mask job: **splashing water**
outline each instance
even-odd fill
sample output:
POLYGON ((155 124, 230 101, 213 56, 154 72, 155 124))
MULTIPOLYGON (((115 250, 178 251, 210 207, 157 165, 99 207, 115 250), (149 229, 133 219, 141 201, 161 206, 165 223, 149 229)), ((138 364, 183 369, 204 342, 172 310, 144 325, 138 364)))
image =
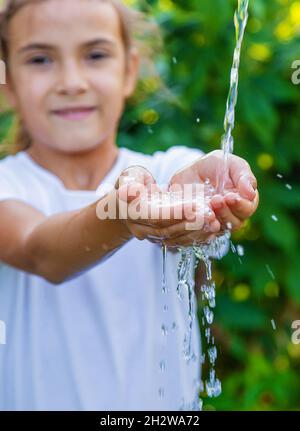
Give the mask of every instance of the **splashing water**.
POLYGON ((178 276, 177 295, 181 301, 183 297, 182 289, 186 287, 188 294, 188 328, 186 332, 184 337, 183 354, 187 362, 191 361, 196 359, 196 356, 192 349, 192 336, 193 322, 195 318, 195 300, 194 287, 193 283, 189 278, 189 273, 191 266, 193 255, 193 251, 192 247, 187 249, 181 249, 181 259, 178 266, 178 276))
POLYGON ((163 276, 162 289, 162 293, 166 293, 167 292, 166 275, 166 263, 167 253, 167 249, 166 245, 162 245, 163 263, 163 276))
MULTIPOLYGON (((202 321, 207 344, 207 355, 209 362, 209 375, 205 382, 205 387, 208 397, 217 397, 222 393, 221 381, 216 377, 215 364, 217 357, 217 349, 214 338, 211 334, 211 327, 214 318, 214 314, 213 310, 216 305, 216 301, 215 284, 212 278, 212 257, 221 257, 223 248, 230 241, 231 227, 229 226, 223 235, 208 243, 184 249, 179 249, 181 256, 177 271, 178 278, 178 282, 176 290, 179 300, 183 300, 183 290, 186 289, 188 293, 188 329, 184 338, 184 345, 183 354, 187 362, 196 357, 192 349, 191 337, 195 315, 194 285, 187 279, 193 258, 194 256, 198 262, 204 262, 206 279, 206 283, 201 287, 202 297, 204 303, 202 321)), ((205 195, 209 200, 214 193, 224 194, 225 190, 226 180, 228 177, 228 162, 229 154, 233 152, 234 142, 232 135, 235 121, 235 109, 238 93, 238 85, 240 56, 243 38, 248 18, 248 8, 249 0, 238 0, 238 7, 235 13, 234 20, 236 32, 236 44, 233 57, 233 63, 230 78, 230 87, 226 105, 226 109, 224 123, 224 128, 225 132, 221 141, 221 147, 223 151, 223 159, 222 166, 219 173, 218 183, 215 190, 206 180, 205 184, 209 187, 208 191, 205 195)), ((202 401, 199 397, 190 403, 184 405, 184 400, 180 410, 202 410, 202 401)), ((166 290, 165 273, 165 261, 166 251, 163 246, 163 294, 166 290)), ((203 381, 196 382, 200 394, 204 388, 203 381)), ((235 252, 242 256, 243 251, 240 246, 235 252)), ((205 359, 205 354, 200 359, 201 365, 205 359)), ((162 390, 160 387, 159 394, 163 397, 162 390)), ((233 243, 230 247, 234 248, 233 243)), ((164 335, 166 331, 162 331, 164 335)))
MULTIPOLYGON (((204 245, 201 247, 194 247, 194 252, 198 259, 204 261, 206 276, 206 283, 201 288, 202 296, 202 300, 207 302, 203 309, 204 317, 203 318, 209 363, 210 367, 209 372, 209 377, 205 382, 205 386, 208 397, 216 397, 220 395, 222 391, 221 382, 217 377, 214 369, 217 356, 217 349, 215 345, 215 341, 211 334, 210 326, 212 325, 214 316, 213 310, 216 305, 215 296, 215 284, 212 278, 211 256, 220 256, 223 248, 227 241, 230 241, 231 231, 231 226, 228 226, 224 236, 218 238, 210 244, 204 245)), ((235 13, 234 20, 236 32, 236 44, 233 57, 233 64, 231 69, 229 94, 227 99, 224 126, 225 133, 222 137, 221 146, 223 153, 223 162, 219 174, 217 189, 217 193, 224 194, 225 190, 226 181, 228 177, 228 162, 229 154, 233 152, 234 142, 232 134, 235 122, 235 108, 237 101, 240 57, 243 38, 248 18, 248 8, 249 0, 238 0, 238 7, 235 13)), ((240 246, 235 249, 239 255, 244 253, 240 246)))
POLYGON ((217 377, 214 369, 217 356, 217 350, 214 338, 211 334, 211 325, 213 324, 214 316, 214 309, 216 305, 216 296, 215 285, 212 274, 212 262, 211 260, 212 256, 216 256, 220 255, 222 250, 230 238, 230 232, 226 232, 224 236, 216 238, 216 240, 210 243, 208 243, 200 247, 193 247, 196 258, 204 263, 205 269, 205 275, 206 279, 204 284, 201 287, 203 307, 203 318, 202 320, 204 332, 206 340, 209 363, 209 379, 205 381, 205 386, 208 397, 216 397, 220 395, 222 391, 221 382, 217 377))
POLYGON ((230 80, 230 87, 226 105, 226 109, 224 123, 224 128, 225 132, 222 138, 221 146, 223 151, 223 161, 218 184, 218 193, 223 194, 228 173, 228 159, 229 153, 233 153, 234 141, 232 136, 232 132, 234 128, 235 118, 235 108, 237 100, 238 92, 239 69, 241 49, 245 30, 248 18, 248 6, 249 0, 238 0, 238 7, 235 13, 234 20, 236 32, 236 46, 234 52, 230 80))
MULTIPOLYGON (((163 244, 162 245, 162 270, 163 274, 162 285, 162 292, 164 298, 168 292, 168 290, 166 276, 167 253, 167 246, 163 244)), ((161 333, 165 338, 168 334, 168 330, 167 326, 163 323, 162 322, 161 329, 161 333)), ((165 360, 161 359, 159 366, 160 371, 164 373, 166 366, 165 360)), ((159 393, 159 397, 162 398, 164 397, 165 391, 164 387, 160 387, 158 391, 159 393)), ((163 309, 164 314, 168 309, 168 305, 164 304, 163 309)))
MULTIPOLYGON (((230 234, 231 228, 229 225, 224 236, 216 238, 214 242, 198 247, 193 247, 196 258, 204 262, 206 275, 206 283, 201 288, 202 296, 202 300, 207 302, 203 309, 204 334, 206 338, 209 363, 210 363, 209 377, 205 382, 206 393, 210 397, 216 397, 220 395, 222 391, 221 382, 217 377, 214 369, 217 356, 217 350, 214 339, 211 335, 211 331, 210 326, 212 325, 214 316, 213 310, 216 306, 215 293, 215 284, 212 279, 211 256, 220 256, 226 242, 230 240, 230 234)), ((230 87, 226 105, 224 124, 225 133, 222 137, 221 146, 223 153, 223 161, 218 180, 217 189, 218 193, 223 194, 225 190, 225 186, 228 173, 228 162, 229 154, 233 152, 234 144, 232 133, 234 128, 235 118, 235 108, 237 101, 240 57, 243 38, 248 18, 248 8, 249 0, 238 0, 238 7, 235 13, 234 20, 236 32, 236 44, 233 57, 233 63, 230 78, 230 87)), ((241 246, 236 249, 239 254, 243 254, 241 246)))

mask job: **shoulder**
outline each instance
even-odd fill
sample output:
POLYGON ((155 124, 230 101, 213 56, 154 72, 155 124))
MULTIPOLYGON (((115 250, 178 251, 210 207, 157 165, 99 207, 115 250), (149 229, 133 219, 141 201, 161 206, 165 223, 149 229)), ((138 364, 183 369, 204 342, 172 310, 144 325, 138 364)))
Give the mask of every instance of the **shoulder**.
POLYGON ((8 175, 13 176, 17 176, 16 168, 17 169, 24 169, 24 163, 23 165, 24 160, 24 156, 22 152, 21 152, 14 155, 8 155, 0 160, 0 174, 3 175, 7 174, 8 175))
POLYGON ((22 175, 23 171, 22 161, 22 157, 19 153, 15 155, 11 156, 6 156, 4 159, 0 160, 0 187, 2 182, 10 182, 14 185, 18 184, 21 180, 22 175))
POLYGON ((18 198, 22 196, 24 176, 23 177, 24 169, 22 162, 22 156, 20 154, 7 156, 4 159, 0 160, 0 199, 9 198, 18 198))

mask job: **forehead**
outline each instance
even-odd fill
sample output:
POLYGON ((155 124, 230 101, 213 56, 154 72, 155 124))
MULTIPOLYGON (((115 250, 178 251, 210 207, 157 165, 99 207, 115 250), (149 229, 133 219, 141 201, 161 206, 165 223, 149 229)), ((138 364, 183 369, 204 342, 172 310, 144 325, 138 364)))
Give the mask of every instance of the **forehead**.
POLYGON ((119 15, 113 5, 108 2, 101 0, 46 0, 36 3, 30 3, 20 9, 12 19, 9 26, 9 40, 19 44, 30 41, 47 41, 51 40, 59 45, 69 42, 78 42, 89 37, 109 37, 110 39, 117 40, 121 39, 121 28, 119 15))

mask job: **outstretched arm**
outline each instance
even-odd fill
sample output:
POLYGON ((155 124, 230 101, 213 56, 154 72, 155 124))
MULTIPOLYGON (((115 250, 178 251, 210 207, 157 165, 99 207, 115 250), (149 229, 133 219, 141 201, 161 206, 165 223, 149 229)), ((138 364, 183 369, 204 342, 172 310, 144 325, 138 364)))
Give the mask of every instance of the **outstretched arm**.
MULTIPOLYGON (((15 200, 0 201, 0 260, 27 272, 38 275, 53 283, 58 284, 94 265, 106 256, 115 251, 133 237, 122 220, 115 219, 99 220, 96 213, 96 208, 99 201, 79 210, 67 212, 47 217, 39 211, 25 203, 15 200)), ((108 200, 109 195, 105 195, 100 201, 108 200)))

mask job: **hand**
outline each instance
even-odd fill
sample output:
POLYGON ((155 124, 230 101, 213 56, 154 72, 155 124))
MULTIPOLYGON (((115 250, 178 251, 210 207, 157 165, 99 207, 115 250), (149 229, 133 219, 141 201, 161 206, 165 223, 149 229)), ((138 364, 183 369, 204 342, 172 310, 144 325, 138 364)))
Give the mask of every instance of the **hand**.
MULTIPOLYGON (((123 207, 122 202, 125 203, 126 213, 121 216, 131 234, 140 240, 147 239, 152 242, 157 243, 163 243, 170 246, 182 246, 186 245, 186 240, 185 235, 187 231, 187 223, 193 223, 198 221, 194 211, 194 207, 190 202, 183 204, 179 201, 178 203, 174 202, 167 207, 168 211, 164 214, 161 207, 156 207, 160 210, 154 214, 149 210, 154 206, 153 196, 162 196, 162 192, 159 188, 150 172, 145 168, 138 166, 132 166, 122 172, 115 185, 118 211, 123 207), (135 217, 133 218, 131 209, 137 209, 141 210, 135 213, 135 217), (141 217, 142 209, 146 210, 146 217, 141 217), (180 214, 183 216, 178 220, 178 212, 175 211, 181 208, 180 214), (164 217, 167 212, 168 218, 164 217)), ((205 218, 206 223, 209 228, 209 232, 204 232, 202 228, 204 221, 197 231, 197 238, 202 241, 208 238, 212 232, 216 232, 220 229, 219 221, 218 223, 212 210, 205 218)))
MULTIPOLYGON (((257 181, 248 163, 243 159, 237 156, 230 154, 228 157, 228 175, 225 181, 225 186, 224 195, 215 192, 211 200, 210 205, 221 225, 221 230, 225 230, 230 226, 232 230, 240 229, 247 218, 253 215, 258 206, 259 200, 259 196, 257 188, 257 181)), ((204 183, 206 179, 209 179, 212 186, 216 189, 218 188, 219 174, 222 170, 223 158, 223 151, 216 150, 197 160, 192 164, 178 171, 172 178, 169 184, 169 188, 176 184, 181 184, 204 183)))

